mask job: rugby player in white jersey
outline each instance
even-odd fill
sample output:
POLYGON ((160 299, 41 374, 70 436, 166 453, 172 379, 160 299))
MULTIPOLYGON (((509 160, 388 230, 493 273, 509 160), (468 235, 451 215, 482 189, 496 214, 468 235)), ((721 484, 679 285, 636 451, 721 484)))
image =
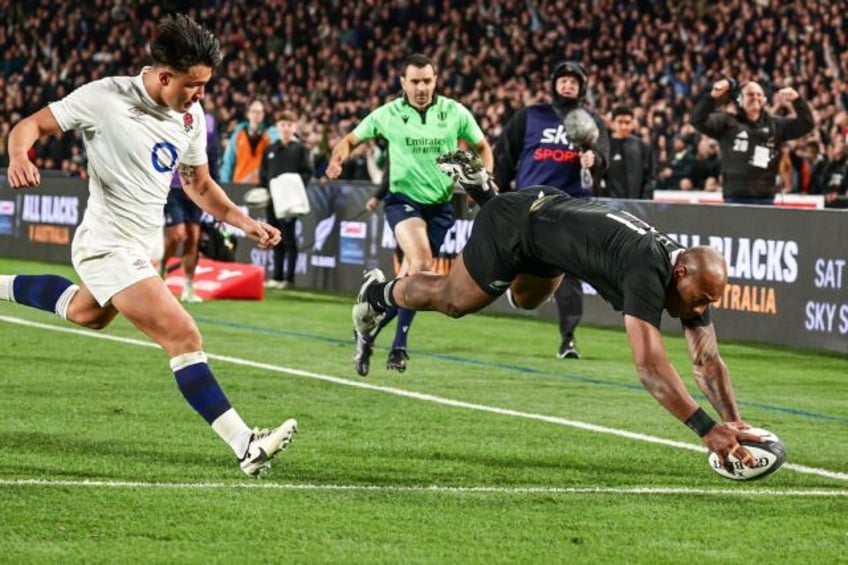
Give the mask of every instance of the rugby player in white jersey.
POLYGON ((171 177, 176 169, 187 194, 210 215, 240 228, 263 249, 280 243, 280 230, 246 216, 228 197, 210 175, 206 154, 205 118, 200 102, 207 84, 222 58, 217 38, 184 14, 161 19, 149 51, 154 64, 133 77, 111 77, 93 81, 22 120, 12 129, 8 142, 10 160, 7 175, 13 189, 40 185, 39 169, 27 158, 27 152, 39 138, 75 128, 83 131, 88 158, 89 198, 87 209, 72 243, 72 260, 81 284, 53 275, 0 275, 0 298, 51 312, 75 324, 94 329, 104 328, 120 313, 164 349, 179 388, 188 402, 234 451, 245 474, 256 477, 270 466, 271 459, 289 445, 298 423, 291 418, 275 429, 251 430, 228 401, 207 364, 198 327, 167 288, 150 261, 148 250, 161 236, 162 210, 167 198, 171 177))

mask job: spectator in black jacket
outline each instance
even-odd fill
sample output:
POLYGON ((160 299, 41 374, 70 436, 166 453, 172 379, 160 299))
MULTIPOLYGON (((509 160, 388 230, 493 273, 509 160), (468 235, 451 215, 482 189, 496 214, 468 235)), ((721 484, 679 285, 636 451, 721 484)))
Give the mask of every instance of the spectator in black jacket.
MULTIPOLYGON (((313 167, 307 150, 294 135, 297 127, 297 118, 291 111, 281 111, 276 114, 276 126, 281 138, 271 144, 264 152, 260 168, 261 186, 269 187, 272 179, 284 173, 298 173, 306 187, 313 173, 313 167)), ((268 205, 268 222, 282 231, 282 242, 273 248, 274 260, 272 279, 266 283, 267 288, 282 289, 293 289, 298 252, 296 229, 297 217, 278 218, 274 215, 273 198, 268 205)))
POLYGON ((757 82, 747 82, 739 87, 735 97, 738 110, 736 115, 716 110, 717 105, 727 102, 732 94, 733 86, 730 80, 723 79, 713 84, 711 91, 697 102, 691 113, 691 124, 699 131, 719 141, 721 154, 724 201, 731 203, 773 205, 781 144, 785 141, 798 138, 812 131, 815 125, 810 107, 792 87, 786 87, 776 93, 777 102, 784 105, 791 104, 796 117, 782 117, 769 114, 764 108, 766 101, 763 89, 757 82))
POLYGON ((706 190, 720 178, 721 172, 721 162, 718 154, 719 148, 717 141, 706 136, 702 136, 698 142, 694 160, 692 175, 693 190, 706 190))
MULTIPOLYGON (((507 122, 495 148, 495 181, 501 191, 518 190, 545 185, 552 186, 572 196, 585 197, 592 194, 606 168, 609 157, 609 133, 601 117, 592 112, 592 117, 598 126, 599 137, 591 147, 582 147, 568 138, 563 123, 565 116, 573 110, 582 107, 588 88, 588 77, 582 65, 573 61, 563 61, 555 65, 551 75, 551 102, 532 105, 521 109, 507 122), (593 182, 588 186, 582 181, 583 168, 590 170, 593 182)), ((567 274, 554 295, 559 317, 561 344, 557 354, 559 358, 579 358, 574 333, 582 315, 583 298, 582 283, 567 274)))
POLYGON ((658 175, 660 180, 659 187, 664 190, 692 190, 694 186, 693 180, 695 165, 695 157, 692 148, 682 136, 678 135, 672 139, 672 146, 668 156, 669 159, 665 167, 661 168, 658 175))
POLYGON ((626 106, 618 106, 612 110, 612 134, 610 142, 610 155, 609 166, 603 178, 600 195, 613 198, 636 199, 652 199, 656 182, 655 164, 653 151, 649 145, 633 134, 636 124, 632 109, 626 106))
POLYGON ((822 191, 825 196, 826 207, 833 208, 848 208, 848 150, 845 137, 840 135, 833 138, 829 149, 828 161, 823 170, 821 176, 822 191))

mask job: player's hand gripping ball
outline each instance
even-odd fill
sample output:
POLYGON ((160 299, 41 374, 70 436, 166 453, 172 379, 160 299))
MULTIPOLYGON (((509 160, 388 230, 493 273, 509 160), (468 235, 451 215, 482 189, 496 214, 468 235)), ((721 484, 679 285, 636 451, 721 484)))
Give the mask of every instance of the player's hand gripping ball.
POLYGON ((728 460, 733 470, 729 470, 722 466, 717 455, 713 452, 709 453, 708 459, 710 467, 721 476, 732 480, 745 481, 762 478, 771 474, 778 470, 785 461, 785 446, 776 435, 766 429, 758 428, 751 428, 743 431, 762 437, 763 442, 744 440, 739 442, 751 455, 757 462, 756 467, 749 467, 733 454, 728 455, 728 460))

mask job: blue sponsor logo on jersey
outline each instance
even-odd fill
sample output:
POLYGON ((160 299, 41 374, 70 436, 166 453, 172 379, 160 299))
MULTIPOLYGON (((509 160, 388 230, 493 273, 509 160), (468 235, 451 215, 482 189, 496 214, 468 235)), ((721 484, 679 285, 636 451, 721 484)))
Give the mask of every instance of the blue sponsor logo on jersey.
POLYGON ((170 141, 160 141, 154 145, 151 154, 151 161, 155 170, 161 173, 173 172, 176 167, 178 161, 176 148, 170 141))

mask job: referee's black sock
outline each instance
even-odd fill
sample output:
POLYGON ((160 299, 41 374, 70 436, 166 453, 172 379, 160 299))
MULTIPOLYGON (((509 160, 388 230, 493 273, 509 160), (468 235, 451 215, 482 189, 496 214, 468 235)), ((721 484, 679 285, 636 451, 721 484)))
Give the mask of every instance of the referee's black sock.
POLYGON ((391 308, 398 305, 392 296, 392 290, 397 280, 397 278, 386 282, 370 285, 367 289, 366 294, 368 302, 374 309, 382 313, 391 308))

